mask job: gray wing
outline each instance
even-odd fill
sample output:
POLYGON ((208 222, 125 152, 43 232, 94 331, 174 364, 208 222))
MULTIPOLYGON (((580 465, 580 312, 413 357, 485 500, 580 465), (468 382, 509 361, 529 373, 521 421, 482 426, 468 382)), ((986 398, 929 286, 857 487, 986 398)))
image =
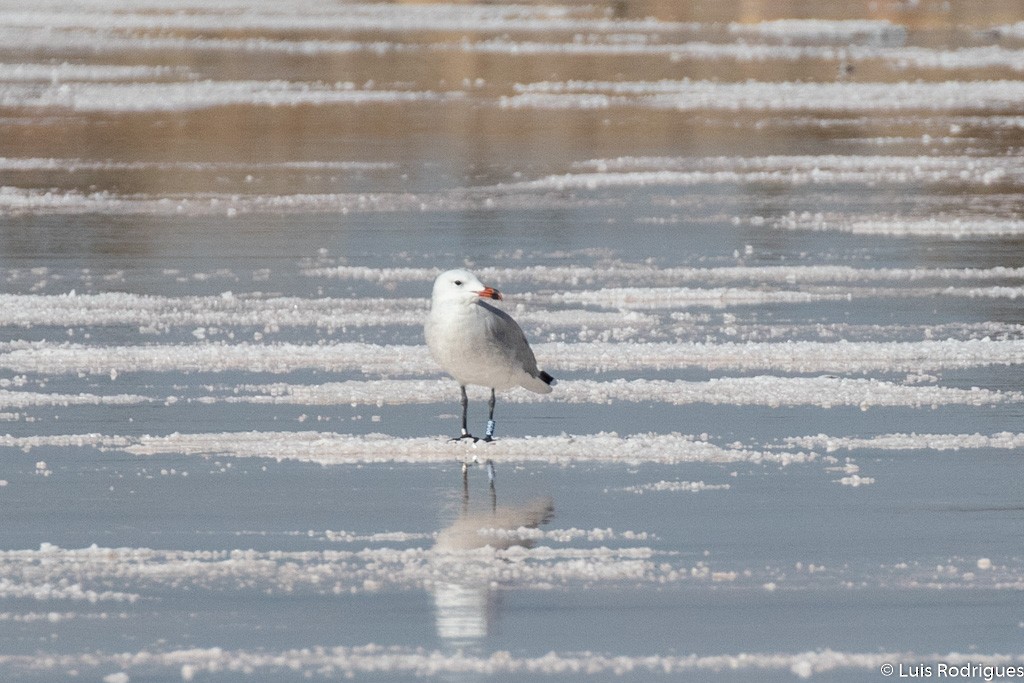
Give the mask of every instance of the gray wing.
POLYGON ((534 377, 538 376, 538 370, 536 360, 523 331, 515 320, 505 312, 481 300, 478 304, 492 313, 487 319, 488 331, 494 345, 504 355, 521 367, 525 372, 534 377))

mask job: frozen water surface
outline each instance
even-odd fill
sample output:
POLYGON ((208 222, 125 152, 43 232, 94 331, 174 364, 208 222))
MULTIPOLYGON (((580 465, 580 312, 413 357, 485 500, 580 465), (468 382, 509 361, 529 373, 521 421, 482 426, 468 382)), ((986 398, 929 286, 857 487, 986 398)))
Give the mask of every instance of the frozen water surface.
MULTIPOLYGON (((0 4, 0 609, 0 680, 206 681, 442 678, 446 680, 878 680, 884 667, 980 667, 962 679, 1006 678, 1005 667, 1024 667, 1024 562, 1020 473, 1024 441, 1024 224, 1020 217, 1024 35, 1018 2, 805 3, 657 2, 521 5, 155 0, 11 0, 0 4), (498 396, 496 442, 457 445, 458 387, 431 364, 420 330, 434 276, 452 266, 472 267, 523 325, 542 365, 560 381, 549 397, 514 390, 498 396), (497 464, 495 488, 476 464, 463 481, 461 462, 497 464)), ((487 390, 470 387, 472 430, 483 429, 487 390)))

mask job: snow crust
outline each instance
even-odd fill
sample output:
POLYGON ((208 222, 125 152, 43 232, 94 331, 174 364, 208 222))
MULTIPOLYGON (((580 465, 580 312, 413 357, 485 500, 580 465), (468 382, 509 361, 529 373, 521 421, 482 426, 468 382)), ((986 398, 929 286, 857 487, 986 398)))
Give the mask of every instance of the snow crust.
POLYGON ((853 652, 825 649, 796 652, 746 652, 715 654, 647 655, 583 652, 553 652, 533 657, 498 651, 488 653, 452 652, 371 643, 359 646, 321 646, 274 651, 222 648, 218 647, 171 650, 146 649, 132 652, 51 655, 42 660, 25 655, 0 655, 0 664, 19 670, 61 672, 116 668, 147 675, 157 672, 180 672, 184 682, 203 674, 215 675, 231 672, 248 672, 260 676, 304 674, 309 677, 343 678, 386 674, 422 677, 466 675, 487 676, 640 676, 695 675, 726 672, 764 673, 785 672, 803 680, 832 672, 860 671, 873 674, 885 663, 908 661, 933 664, 941 662, 951 665, 1018 666, 1024 659, 1016 654, 984 653, 853 652))
MULTIPOLYGON (((109 159, 18 157, 0 157, 0 170, 11 171, 64 171, 73 173, 83 171, 161 171, 194 172, 263 171, 356 171, 361 172, 395 170, 396 163, 381 161, 348 161, 342 160, 273 162, 269 161, 240 162, 226 161, 128 161, 109 159)), ((62 65, 53 69, 71 65, 62 65)))
MULTIPOLYGON (((932 279, 957 281, 961 280, 1024 279, 1024 267, 955 268, 874 268, 837 265, 753 265, 714 267, 656 266, 618 261, 612 261, 598 266, 554 264, 539 266, 525 264, 517 267, 482 266, 474 271, 485 281, 501 284, 513 282, 562 288, 632 284, 650 286, 669 286, 683 282, 712 284, 751 283, 793 284, 808 283, 849 283, 891 281, 899 283, 932 279)), ((382 268, 348 265, 312 265, 302 270, 306 276, 387 284, 406 282, 431 283, 441 270, 432 268, 388 267, 382 268)), ((516 296, 503 287, 503 293, 516 296)))
MULTIPOLYGON (((588 39, 565 42, 495 38, 430 44, 431 51, 499 55, 511 57, 536 56, 580 56, 614 58, 631 57, 664 58, 676 63, 685 60, 732 60, 740 63, 801 62, 817 61, 851 65, 871 61, 884 63, 896 71, 910 69, 961 70, 995 68, 1007 68, 1017 71, 1024 70, 1024 51, 995 45, 941 49, 913 46, 898 46, 882 45, 871 39, 865 44, 826 45, 790 42, 761 44, 742 37, 734 42, 711 42, 700 40, 689 40, 684 42, 595 40, 593 36, 588 39)), ((370 45, 361 45, 336 41, 317 46, 304 41, 300 44, 306 50, 338 51, 375 48, 370 45)), ((276 48, 300 51, 299 45, 288 43, 276 48)), ((403 44, 403 49, 414 49, 407 44, 403 44)), ((273 44, 262 49, 275 49, 273 44)))
POLYGON ((660 21, 654 18, 634 20, 587 16, 588 12, 566 6, 536 7, 519 4, 497 6, 435 3, 428 5, 397 6, 377 3, 350 3, 335 5, 290 2, 279 5, 232 3, 212 5, 200 3, 164 3, 163 7, 178 9, 191 5, 191 12, 160 12, 160 7, 138 2, 119 4, 108 0, 90 5, 78 3, 77 11, 31 11, 37 7, 12 8, 0 15, 5 24, 22 28, 87 29, 98 32, 171 32, 211 33, 239 31, 281 33, 328 31, 346 33, 376 32, 395 33, 435 31, 451 32, 558 31, 676 31, 696 28, 695 24, 660 21), (115 15, 104 11, 112 8, 119 10, 115 15))
POLYGON ((662 481, 626 487, 619 489, 623 492, 641 494, 653 492, 681 492, 696 493, 707 491, 730 490, 731 484, 709 484, 702 481, 674 481, 660 480, 662 481))
POLYGON ((990 185, 997 183, 1018 183, 1024 180, 1024 172, 1007 158, 965 155, 822 155, 782 155, 739 157, 655 157, 633 156, 590 160, 573 164, 578 172, 516 183, 510 187, 565 189, 667 184, 674 185, 739 182, 780 183, 795 185, 826 185, 840 183, 919 183, 948 182, 990 185))
MULTIPOLYGON (((118 449, 138 456, 149 456, 172 453, 191 455, 215 455, 219 457, 256 457, 313 462, 325 465, 396 462, 411 463, 446 462, 453 463, 476 458, 493 458, 503 462, 534 462, 557 463, 588 462, 647 462, 670 463, 693 462, 720 463, 745 462, 783 465, 813 461, 813 453, 765 451, 719 446, 692 436, 677 433, 620 435, 613 433, 499 439, 488 444, 480 443, 475 445, 452 443, 444 437, 397 438, 381 434, 357 435, 322 432, 226 432, 220 433, 175 434, 164 436, 116 437, 119 444, 126 440, 131 444, 126 446, 118 445, 118 449)), ((15 439, 7 442, 16 447, 20 442, 15 439)), ((112 437, 96 437, 102 443, 112 437)))
POLYGON ((874 83, 832 82, 773 82, 753 81, 730 83, 711 81, 621 81, 545 81, 517 85, 517 94, 500 98, 501 106, 511 108, 552 109, 605 109, 613 107, 634 107, 683 111, 784 111, 789 112, 822 111, 842 112, 943 111, 961 110, 970 111, 1008 109, 1024 103, 1024 83, 1010 80, 874 83))
POLYGON ((1024 434, 1009 432, 999 432, 992 434, 979 434, 896 433, 884 434, 871 437, 846 437, 821 434, 801 437, 788 437, 785 441, 788 445, 811 449, 819 448, 831 453, 841 450, 915 450, 954 451, 970 449, 984 449, 1017 450, 1024 448, 1024 434))
POLYGON ((55 83, 65 81, 129 81, 152 80, 173 77, 187 76, 189 72, 168 66, 128 65, 109 65, 75 64, 65 62, 58 64, 32 63, 0 63, 0 82, 38 81, 55 83))
POLYGON ((81 112, 104 111, 134 112, 147 111, 183 111, 237 105, 268 106, 397 104, 435 102, 459 97, 459 93, 439 93, 424 91, 369 90, 358 89, 351 83, 337 84, 300 83, 285 81, 221 81, 204 80, 187 82, 103 83, 72 82, 42 87, 9 82, 0 82, 0 107, 63 109, 81 112))
MULTIPOLYGON (((1024 269, 1003 246, 1024 234, 1018 210, 1024 172, 1012 143, 1024 129, 1023 24, 933 31, 946 9, 921 24, 886 6, 879 21, 797 20, 703 23, 619 18, 602 5, 325 3, 320 0, 6 0, 0 8, 0 105, 26 156, 0 158, 0 215, 15 227, 68 222, 194 224, 203 231, 196 268, 234 270, 189 273, 131 265, 128 252, 34 261, 48 233, 28 235, 9 256, 0 303, 0 419, 13 433, 0 436, 9 461, 0 483, 3 501, 39 500, 0 553, 0 620, 22 646, 0 656, 0 678, 110 681, 227 678, 680 677, 877 677, 882 662, 1024 664, 1024 654, 998 651, 1020 625, 996 615, 995 640, 958 652, 812 649, 792 638, 747 652, 740 644, 646 652, 634 637, 619 651, 597 651, 576 635, 544 652, 533 638, 485 639, 503 594, 551 591, 594 606, 587 591, 685 597, 682 603, 839 600, 871 609, 880 595, 931 607, 963 602, 967 621, 985 622, 985 599, 1024 591, 1024 562, 1011 546, 932 535, 936 544, 868 533, 855 513, 902 488, 892 476, 907 472, 920 491, 954 484, 983 455, 992 495, 980 517, 1006 532, 1018 512, 1003 466, 1024 448, 1024 434, 1006 429, 1020 413, 1024 331, 1014 307, 1024 293, 1024 269), (319 232, 296 235, 308 258, 266 268, 227 252, 251 215, 305 214, 302 231, 360 212, 382 224, 396 211, 403 230, 422 212, 429 221, 551 206, 588 221, 608 206, 614 230, 695 232, 686 267, 623 262, 612 249, 562 251, 537 238, 471 257, 482 280, 502 289, 542 363, 561 382, 550 397, 508 391, 500 403, 543 402, 552 410, 507 408, 536 415, 491 444, 454 443, 430 432, 455 427, 458 389, 431 361, 419 337, 435 262, 460 257, 457 245, 431 255, 415 235, 400 254, 373 254, 412 267, 364 268, 365 236, 309 246, 319 232), (115 158, 30 145, 48 125, 69 131, 126 126, 162 142, 185 119, 202 126, 226 107, 243 118, 279 119, 274 108, 299 108, 288 120, 379 113, 417 121, 503 118, 570 129, 575 118, 601 128, 594 152, 570 144, 562 161, 460 169, 426 157, 380 160, 215 161, 217 148, 191 160, 143 161, 121 148, 115 158), (397 476, 433 471, 450 485, 422 493, 443 509, 439 523, 395 511, 309 529, 300 505, 269 526, 252 517, 217 517, 168 528, 143 494, 151 491, 182 508, 242 470, 250 484, 304 490, 312 478, 357 476, 379 487, 397 476), (266 613, 306 601, 352 614, 402 602, 421 611, 404 645, 307 642, 243 629, 228 647, 215 647, 219 604, 266 613), (752 156, 643 156, 618 124, 645 116, 691 119, 706 149, 752 156), (796 545, 765 541, 766 556, 695 545, 753 502, 769 515, 755 521, 796 545), (712 434, 602 432, 504 438, 509 433, 554 432, 552 418, 593 432, 596 412, 625 422, 647 410, 712 434), (76 519, 74 491, 96 492, 86 513, 139 519, 126 529, 47 526, 48 504, 76 519), (483 511, 477 470, 459 506, 458 467, 491 458, 499 463, 498 488, 483 511), (590 507, 554 516, 551 498, 509 507, 509 496, 538 484, 590 507), (800 533, 800 510, 817 510, 837 524, 824 552, 800 533), (132 637, 167 625, 186 619, 197 647, 132 637), (701 73, 707 80, 635 80, 648 65, 655 74, 701 73), (111 542, 84 548, 67 546, 94 530, 111 542), (335 83, 324 62, 364 75, 335 83), (378 172, 392 192, 332 191, 376 185, 378 172), (797 484, 797 508, 771 494, 797 484), (764 145, 736 147, 748 125, 764 145), (104 221, 96 216, 156 216, 158 221, 104 221), (585 501, 575 483, 604 480, 585 501), (614 76, 609 80, 564 81, 572 73, 614 76), (232 73, 251 60, 257 81, 232 73), (461 77, 486 61, 486 80, 461 77), (685 510, 710 512, 704 520, 669 513, 685 510), (624 503, 633 522, 611 519, 624 503), (834 152, 891 149, 899 155, 834 152), (780 149, 830 153, 765 155, 780 149), (370 424, 381 433, 343 433, 370 424)), ((926 497, 907 520, 925 527, 937 518, 926 497)), ((742 639, 735 615, 718 614, 719 633, 742 639)), ((182 153, 157 143, 151 158, 182 153)), ((319 154, 302 145, 275 154, 319 154)), ((159 235, 157 258, 175 249, 159 235)))
POLYGON ((895 216, 837 216, 822 214, 799 214, 791 213, 770 222, 774 228, 789 230, 832 231, 863 235, 903 237, 944 237, 957 239, 968 237, 1010 237, 1024 234, 1024 221, 1014 218, 931 216, 926 218, 895 216))
MULTIPOLYGON (((515 391, 502 395, 502 402, 531 403, 547 400, 574 404, 659 403, 682 405, 700 404, 775 407, 790 406, 812 406, 820 408, 855 407, 865 410, 875 407, 935 408, 948 405, 985 406, 1024 402, 1024 392, 998 391, 976 387, 966 389, 938 386, 905 385, 881 380, 831 377, 781 377, 760 375, 749 377, 723 377, 705 381, 622 379, 607 381, 579 380, 561 383, 558 394, 542 398, 529 392, 515 391)), ((455 394, 451 380, 393 380, 353 381, 313 385, 299 384, 246 385, 227 395, 208 395, 186 399, 200 404, 225 403, 322 406, 327 405, 368 405, 375 406, 438 403, 455 394)), ((0 390, 0 409, 20 409, 45 406, 134 405, 157 402, 170 404, 182 400, 174 396, 155 398, 132 394, 95 395, 87 393, 71 394, 0 390)))
MULTIPOLYGON (((1024 364, 1024 339, 982 339, 958 340, 834 342, 801 341, 700 343, 696 342, 545 342, 532 344, 537 356, 549 370, 610 372, 696 368, 724 370, 859 374, 871 372, 917 372, 1024 364)), ((16 372, 56 375, 75 374, 111 375, 132 372, 213 372, 242 371, 280 374, 304 370, 331 372, 359 372, 365 375, 434 377, 440 374, 424 345, 383 345, 353 342, 315 344, 279 343, 231 343, 213 342, 119 346, 89 345, 66 342, 0 342, 0 368, 16 372)), ((589 381, 572 382, 579 387, 592 387, 600 383, 589 381)), ((378 384, 382 399, 386 399, 387 383, 378 384)), ((421 382, 417 388, 427 390, 433 385, 421 382)), ((394 383, 389 386, 397 390, 403 383, 394 383)))
MULTIPOLYGON (((576 162, 571 172, 486 186, 458 187, 431 193, 363 193, 233 194, 211 192, 164 195, 121 194, 109 191, 49 190, 0 185, 0 213, 79 213, 165 215, 229 215, 290 212, 372 212, 457 210, 461 208, 534 206, 539 201, 579 206, 579 199, 550 197, 550 191, 590 191, 614 188, 743 184, 828 187, 851 183, 872 187, 881 182, 897 184, 976 184, 987 188, 1024 185, 1023 168, 1004 157, 970 156, 777 155, 760 157, 624 157, 576 162)), ((38 87, 18 83, 8 86, 30 94, 39 106, 72 107, 121 107, 114 99, 123 95, 125 108, 146 107, 147 96, 157 99, 159 108, 192 108, 234 103, 283 104, 293 86, 285 84, 177 84, 155 83, 151 93, 101 93, 94 102, 86 92, 80 102, 75 87, 94 87, 89 84, 53 86, 57 100, 46 105, 38 87), (180 93, 160 92, 161 88, 177 89, 180 93)), ((371 162, 319 161, 274 164, 121 162, 86 159, 2 158, 0 169, 27 171, 175 170, 184 172, 239 171, 368 171, 389 169, 388 165, 371 162)), ((913 217, 860 215, 830 218, 827 214, 742 217, 744 221, 756 227, 822 229, 822 222, 856 222, 858 231, 869 234, 902 228, 925 225, 925 220, 913 217)), ((351 85, 296 84, 297 98, 318 98, 323 93, 341 103, 443 101, 460 94, 366 90, 351 85)), ((986 215, 976 218, 937 215, 927 219, 939 225, 946 221, 1019 232, 1017 218, 986 215)), ((102 88, 130 88, 135 86, 112 83, 102 88)), ((327 266, 311 267, 312 272, 326 272, 327 266)), ((5 86, 0 84, 1 101, 5 86)))
MULTIPOLYGON (((705 381, 624 379, 606 381, 578 380, 560 382, 558 392, 542 396, 517 389, 502 395, 502 402, 519 403, 550 402, 612 404, 616 402, 727 405, 777 407, 786 406, 813 406, 821 408, 858 407, 865 410, 874 407, 905 407, 922 408, 955 405, 982 406, 1024 402, 1024 392, 998 391, 976 387, 968 389, 926 385, 907 385, 874 379, 846 378, 830 376, 808 377, 783 377, 761 375, 748 377, 721 377, 705 381)), ((452 380, 379 380, 370 382, 354 381, 308 385, 247 385, 244 389, 254 394, 227 396, 220 400, 230 403, 317 405, 393 405, 440 402, 447 396, 456 396, 452 380)))
POLYGON ((552 300, 558 303, 569 303, 627 309, 680 308, 690 306, 708 306, 719 308, 738 305, 807 303, 817 301, 841 300, 848 297, 847 292, 826 292, 768 291, 761 289, 722 288, 607 288, 599 290, 578 291, 552 295, 552 300))

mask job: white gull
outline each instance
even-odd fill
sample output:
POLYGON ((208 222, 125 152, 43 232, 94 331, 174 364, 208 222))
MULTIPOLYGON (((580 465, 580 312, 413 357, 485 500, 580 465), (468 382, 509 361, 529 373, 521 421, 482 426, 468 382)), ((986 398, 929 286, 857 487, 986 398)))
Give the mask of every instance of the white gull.
POLYGON ((512 317, 487 301, 503 299, 498 291, 481 283, 477 277, 467 270, 456 269, 443 272, 434 282, 430 311, 425 326, 425 337, 431 354, 438 364, 459 383, 461 391, 462 418, 460 439, 478 440, 468 432, 466 385, 477 385, 490 388, 489 415, 484 441, 491 441, 494 433, 495 391, 519 386, 537 393, 551 393, 554 379, 547 373, 538 369, 536 359, 522 330, 512 317))

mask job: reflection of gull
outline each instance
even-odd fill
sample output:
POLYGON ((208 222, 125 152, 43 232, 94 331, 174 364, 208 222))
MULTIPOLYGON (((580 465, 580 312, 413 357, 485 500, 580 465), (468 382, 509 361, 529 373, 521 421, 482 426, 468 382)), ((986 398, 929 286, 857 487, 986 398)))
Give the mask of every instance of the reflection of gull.
POLYGON ((553 502, 550 498, 537 500, 520 507, 496 507, 489 511, 470 514, 467 510, 449 527, 438 534, 434 549, 437 574, 445 576, 446 580, 435 583, 433 588, 436 611, 436 630, 440 638, 458 647, 464 647, 486 636, 497 607, 497 594, 492 588, 491 569, 495 560, 492 550, 506 549, 513 546, 531 547, 533 543, 525 534, 516 534, 518 530, 535 529, 551 520, 554 510, 553 502))
POLYGON ((551 520, 554 510, 553 501, 549 498, 534 501, 522 507, 501 506, 487 512, 470 514, 466 511, 449 527, 439 532, 435 546, 436 551, 446 552, 472 550, 489 546, 496 549, 504 549, 514 546, 531 547, 531 541, 516 535, 515 531, 521 528, 535 529, 551 520))

